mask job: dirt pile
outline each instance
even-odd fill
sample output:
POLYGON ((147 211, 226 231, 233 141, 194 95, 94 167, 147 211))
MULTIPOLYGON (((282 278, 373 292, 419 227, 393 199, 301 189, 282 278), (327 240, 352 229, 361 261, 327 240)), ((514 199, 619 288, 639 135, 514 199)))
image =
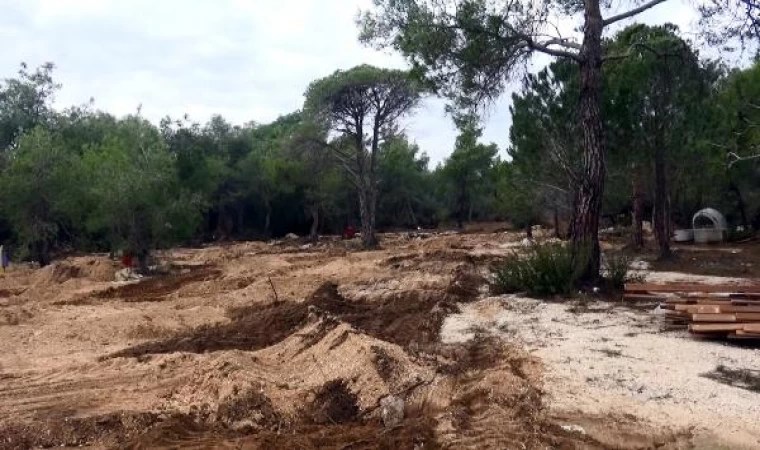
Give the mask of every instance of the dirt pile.
POLYGON ((341 379, 330 380, 318 389, 314 399, 304 411, 305 417, 310 421, 316 424, 344 424, 358 420, 360 411, 357 395, 350 391, 348 381, 341 379))
POLYGON ((215 279, 219 277, 221 272, 213 266, 196 266, 198 267, 189 268, 174 274, 152 277, 136 282, 110 288, 100 292, 94 296, 103 299, 119 298, 125 301, 138 302, 147 302, 164 300, 167 296, 177 291, 184 286, 193 283, 215 279))
POLYGON ((156 414, 113 413, 96 417, 82 418, 69 418, 64 420, 42 419, 31 422, 22 422, 10 423, 0 426, 0 448, 9 450, 13 449, 23 450, 31 448, 68 447, 77 447, 95 442, 99 442, 108 446, 114 446, 143 434, 153 426, 160 422, 160 417, 156 414))
MULTIPOLYGON (((134 448, 303 448, 307 449, 516 448, 674 448, 679 439, 666 436, 649 446, 631 437, 635 445, 609 445, 591 432, 584 435, 562 425, 579 424, 589 431, 592 423, 618 425, 604 418, 582 423, 581 417, 553 418, 543 405, 542 364, 520 348, 487 335, 485 329, 471 330, 473 338, 451 343, 441 343, 441 323, 454 312, 466 310, 483 292, 485 285, 481 252, 495 248, 492 237, 433 237, 423 240, 386 240, 386 246, 403 246, 403 253, 416 252, 417 268, 391 267, 385 262, 399 249, 339 254, 328 244, 307 249, 247 244, 167 252, 166 258, 188 270, 103 290, 103 284, 87 283, 83 277, 57 285, 52 314, 43 309, 32 327, 0 327, 0 337, 10 343, 0 355, 0 390, 6 406, 0 413, 0 437, 19 448, 34 446, 85 445, 134 448), (383 400, 391 398, 403 407, 403 422, 386 427, 382 420, 383 400), (86 307, 55 302, 75 295, 87 297, 86 307), (34 353, 34 366, 13 352, 17 348, 34 353)), ((4 290, 30 284, 0 283, 4 290)), ((645 435, 660 436, 646 428, 645 435)))
MULTIPOLYGON (((448 314, 457 311, 457 306, 452 300, 421 291, 399 291, 373 302, 364 300, 352 301, 342 296, 334 283, 328 282, 321 286, 304 302, 281 301, 259 306, 250 306, 228 310, 229 323, 205 325, 187 332, 182 332, 165 340, 145 343, 115 353, 111 357, 135 357, 140 355, 179 352, 200 353, 223 350, 241 350, 252 351, 264 348, 281 341, 301 328, 317 316, 327 316, 334 319, 326 321, 319 334, 305 338, 318 339, 339 321, 347 323, 360 331, 378 339, 404 346, 429 344, 436 341, 444 318, 448 314)), ((141 283, 118 288, 140 288, 141 283)), ((120 298, 125 294, 121 291, 120 298)))
POLYGON ((55 262, 35 272, 34 277, 33 284, 39 286, 60 284, 72 279, 86 279, 90 281, 101 282, 109 282, 114 280, 115 273, 118 269, 118 264, 106 257, 90 257, 74 257, 55 262))

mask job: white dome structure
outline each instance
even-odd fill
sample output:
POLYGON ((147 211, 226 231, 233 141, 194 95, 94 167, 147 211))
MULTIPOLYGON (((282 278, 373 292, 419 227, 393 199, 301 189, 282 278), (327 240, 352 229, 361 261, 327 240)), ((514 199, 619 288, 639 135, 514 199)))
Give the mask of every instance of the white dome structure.
POLYGON ((706 208, 699 211, 693 216, 692 223, 694 231, 694 242, 699 243, 722 242, 725 238, 726 233, 728 226, 726 219, 720 212, 712 208, 706 208))

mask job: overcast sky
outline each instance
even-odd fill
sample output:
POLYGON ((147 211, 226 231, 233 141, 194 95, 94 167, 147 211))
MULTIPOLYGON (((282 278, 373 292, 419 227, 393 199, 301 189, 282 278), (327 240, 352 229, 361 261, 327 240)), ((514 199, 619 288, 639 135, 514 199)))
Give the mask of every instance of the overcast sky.
MULTIPOLYGON (((397 55, 368 48, 358 43, 354 20, 359 9, 368 7, 368 0, 0 0, 0 78, 14 76, 21 60, 35 66, 49 60, 56 64, 55 78, 64 85, 55 102, 59 108, 87 102, 92 96, 97 108, 119 115, 133 113, 142 104, 142 114, 154 122, 167 115, 179 117, 186 113, 195 121, 204 122, 213 114, 220 114, 233 123, 267 122, 301 107, 305 89, 312 80, 363 63, 389 67, 404 67, 404 61, 397 55)), ((451 152, 456 133, 439 100, 428 100, 407 123, 407 132, 436 163, 451 152)), ((649 23, 674 22, 686 30, 691 29, 696 16, 685 0, 672 0, 646 13, 641 19, 649 23)), ((508 93, 487 112, 485 140, 497 143, 502 150, 507 146, 510 121, 508 93)), ((547 59, 540 59, 535 63, 540 66, 547 59)))

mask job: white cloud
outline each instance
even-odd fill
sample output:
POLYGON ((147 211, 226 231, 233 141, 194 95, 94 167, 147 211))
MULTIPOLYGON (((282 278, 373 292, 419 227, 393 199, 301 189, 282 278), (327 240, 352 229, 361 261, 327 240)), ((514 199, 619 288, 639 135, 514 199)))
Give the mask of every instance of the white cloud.
MULTIPOLYGON (((213 1, 147 0, 0 0, 0 37, 4 45, 0 57, 0 78, 14 75, 21 60, 36 65, 50 60, 57 64, 56 78, 65 85, 58 97, 58 106, 84 103, 94 96, 97 107, 120 115, 134 112, 141 103, 143 115, 155 121, 166 115, 178 117, 188 113, 193 120, 204 121, 217 112, 236 123, 251 121, 266 122, 300 107, 308 83, 333 71, 364 63, 394 67, 404 67, 401 56, 364 47, 357 40, 356 13, 371 4, 370 0, 220 0, 213 1)), ((429 100, 407 123, 408 132, 432 158, 434 164, 450 154, 456 133, 439 100, 429 100)), ((508 108, 509 99, 506 95, 491 107, 487 116, 485 139, 506 148, 510 123, 508 108)), ((650 21, 673 21, 685 28, 693 17, 683 13, 685 0, 671 0, 672 4, 654 9, 647 15, 650 21)), ((571 24, 562 24, 563 32, 573 29, 571 24)))

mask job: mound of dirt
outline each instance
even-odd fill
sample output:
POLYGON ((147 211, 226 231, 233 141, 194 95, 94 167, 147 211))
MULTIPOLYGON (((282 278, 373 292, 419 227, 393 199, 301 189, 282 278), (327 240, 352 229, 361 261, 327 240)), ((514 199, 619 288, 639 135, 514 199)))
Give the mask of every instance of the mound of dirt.
POLYGON ((170 294, 175 292, 187 284, 200 282, 218 278, 222 272, 214 267, 204 266, 200 266, 185 273, 170 275, 150 277, 137 282, 110 288, 96 294, 96 298, 107 299, 118 298, 130 302, 147 302, 160 301, 170 294))
MULTIPOLYGON (((338 292, 337 285, 328 282, 319 287, 307 301, 299 303, 286 301, 276 302, 265 305, 239 308, 228 311, 229 323, 207 325, 188 331, 181 332, 165 340, 145 343, 115 353, 110 357, 136 357, 141 355, 180 352, 200 353, 223 350, 242 350, 253 351, 267 347, 281 341, 305 325, 309 320, 310 312, 328 316, 351 325, 358 330, 376 338, 406 347, 427 345, 436 342, 444 317, 459 310, 452 300, 442 299, 433 293, 416 291, 400 291, 384 297, 378 301, 349 301, 338 292)), ((120 287, 119 296, 124 296, 124 288, 139 289, 142 283, 120 287)), ((329 331, 333 322, 327 321, 323 331, 329 331)), ((304 337, 308 339, 320 339, 318 335, 304 337)))
POLYGON ((42 286, 60 284, 72 279, 85 279, 97 282, 112 282, 119 265, 106 257, 73 257, 67 259, 56 261, 49 265, 36 271, 33 278, 33 284, 37 286, 42 286))
POLYGON ((223 424, 237 431, 244 429, 256 430, 267 429, 274 429, 281 421, 281 416, 275 409, 270 399, 261 392, 253 389, 240 395, 234 396, 219 405, 216 417, 216 421, 223 424))
POLYGON ((321 386, 317 392, 314 399, 303 412, 304 416, 313 423, 318 424, 344 424, 358 420, 360 411, 356 394, 352 393, 346 380, 340 379, 334 379, 321 386))
POLYGON ((480 293, 480 288, 488 283, 485 277, 470 270, 468 270, 460 266, 456 268, 446 291, 448 293, 459 297, 460 301, 475 299, 480 293))
POLYGON ((76 262, 83 276, 89 280, 101 282, 109 282, 114 281, 115 274, 119 268, 119 264, 107 258, 97 258, 93 259, 82 259, 81 263, 78 261, 76 262))
POLYGON ((299 329, 307 321, 309 313, 307 306, 303 303, 285 302, 277 302, 266 305, 239 308, 228 310, 229 323, 204 325, 192 330, 180 332, 164 340, 144 343, 113 354, 112 357, 135 357, 148 354, 158 354, 178 352, 201 353, 223 350, 242 350, 253 351, 270 346, 281 341, 299 329))
POLYGON ((33 422, 9 423, 0 425, 0 448, 7 449, 19 449, 61 447, 78 447, 97 443, 115 445, 140 435, 160 421, 158 415, 146 413, 114 413, 100 416, 84 418, 70 418, 65 420, 41 419, 33 422))
POLYGON ((49 265, 40 269, 35 273, 34 284, 38 286, 43 285, 47 285, 60 284, 70 279, 83 277, 85 272, 79 267, 72 264, 68 261, 56 261, 49 265))

